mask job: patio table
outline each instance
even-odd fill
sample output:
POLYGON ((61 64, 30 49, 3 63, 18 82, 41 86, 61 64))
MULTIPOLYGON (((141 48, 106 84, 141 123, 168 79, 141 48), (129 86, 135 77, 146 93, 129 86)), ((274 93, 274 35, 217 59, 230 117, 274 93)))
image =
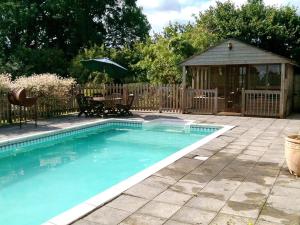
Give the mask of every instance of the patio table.
POLYGON ((120 97, 111 98, 101 97, 94 97, 93 96, 92 101, 96 102, 100 102, 113 101, 118 103, 122 101, 123 99, 120 97))
POLYGON ((118 97, 111 98, 103 97, 93 97, 91 100, 95 108, 96 115, 101 116, 109 114, 117 114, 117 109, 116 105, 121 103, 122 102, 122 98, 118 97))

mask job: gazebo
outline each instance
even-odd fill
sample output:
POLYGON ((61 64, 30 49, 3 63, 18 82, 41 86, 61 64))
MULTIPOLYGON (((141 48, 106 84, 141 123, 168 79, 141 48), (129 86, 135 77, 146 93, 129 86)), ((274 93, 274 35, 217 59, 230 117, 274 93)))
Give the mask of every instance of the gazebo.
POLYGON ((200 54, 187 59, 180 64, 183 68, 183 79, 182 83, 184 95, 188 101, 184 103, 184 108, 186 112, 193 112, 210 111, 205 107, 211 107, 214 113, 233 114, 256 116, 284 117, 290 113, 292 105, 294 70, 296 63, 289 59, 242 42, 234 39, 227 39, 200 54))

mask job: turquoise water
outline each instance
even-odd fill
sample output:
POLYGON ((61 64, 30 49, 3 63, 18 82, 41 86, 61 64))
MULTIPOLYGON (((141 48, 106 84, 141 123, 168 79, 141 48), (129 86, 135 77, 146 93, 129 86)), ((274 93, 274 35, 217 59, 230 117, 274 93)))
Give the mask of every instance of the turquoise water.
POLYGON ((65 211, 131 176, 156 163, 177 151, 212 133, 215 130, 197 131, 188 131, 182 127, 162 127, 158 126, 144 127, 128 127, 112 125, 111 127, 88 130, 80 134, 75 134, 55 140, 30 145, 16 149, 12 149, 11 154, 0 155, 0 224, 19 225, 38 225, 65 211))

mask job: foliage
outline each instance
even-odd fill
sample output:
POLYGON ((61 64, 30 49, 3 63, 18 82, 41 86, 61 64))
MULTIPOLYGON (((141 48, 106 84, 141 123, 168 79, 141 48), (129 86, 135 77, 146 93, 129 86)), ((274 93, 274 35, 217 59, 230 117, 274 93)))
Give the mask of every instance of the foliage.
POLYGON ((59 74, 66 75, 66 72, 68 65, 63 52, 61 50, 53 48, 45 49, 18 48, 16 51, 0 69, 4 72, 8 72, 15 75, 13 77, 24 75, 28 76, 34 73, 42 73, 46 72, 59 74))
POLYGON ((59 102, 63 102, 68 99, 71 95, 71 90, 77 82, 72 78, 64 78, 60 77, 55 74, 35 74, 29 77, 22 76, 18 78, 12 82, 12 88, 24 88, 31 93, 31 95, 39 97, 39 102, 46 105, 51 104, 51 100, 55 100, 59 102))
POLYGON ((139 69, 145 73, 147 78, 153 83, 179 83, 181 80, 181 71, 180 62, 203 49, 207 47, 210 42, 209 39, 210 35, 205 36, 199 35, 199 37, 194 39, 195 35, 194 32, 200 28, 189 25, 181 25, 176 23, 172 24, 165 28, 162 34, 156 34, 154 40, 149 40, 144 44, 137 45, 138 52, 141 52, 142 56, 143 56, 139 62, 134 65, 134 68, 139 69))
POLYGON ((177 64, 183 57, 174 53, 169 47, 169 40, 165 39, 159 36, 153 43, 150 39, 146 45, 140 45, 137 47, 144 57, 140 61, 133 66, 137 69, 143 72, 147 79, 152 83, 177 83, 180 79, 180 70, 177 64))
POLYGON ((142 13, 142 9, 136 6, 136 0, 127 0, 123 1, 115 1, 117 2, 114 6, 107 9, 108 13, 106 14, 105 23, 106 34, 104 44, 108 47, 114 47, 118 48, 126 46, 132 46, 138 41, 145 41, 151 28, 147 20, 146 16, 142 13))
POLYGON ((6 92, 10 90, 11 86, 11 75, 9 74, 0 74, 0 92, 6 92))
POLYGON ((39 62, 39 66, 32 63, 37 57, 48 58, 56 51, 58 57, 60 57, 62 51, 65 59, 69 61, 77 54, 80 49, 90 47, 95 44, 102 45, 112 48, 119 48, 126 45, 131 46, 137 41, 141 41, 145 40, 151 27, 146 18, 136 4, 136 0, 102 0, 82 1, 68 0, 64 1, 58 0, 44 1, 28 0, 24 1, 18 0, 10 0, 1 2, 0 7, 0 61, 2 70, 9 70, 18 75, 23 73, 40 72, 56 72, 66 76, 66 64, 58 63, 55 70, 49 68, 49 64, 44 65, 46 60, 39 62), (27 72, 27 62, 19 59, 21 49, 21 53, 33 58, 29 59, 30 68, 27 72), (39 67, 45 67, 42 71, 39 67), (50 49, 54 48, 52 53, 50 49))
POLYGON ((107 48, 104 46, 99 46, 96 45, 92 47, 84 49, 72 60, 69 72, 74 77, 81 83, 85 83, 89 82, 96 83, 108 83, 112 82, 119 83, 141 81, 140 75, 141 74, 139 70, 134 68, 132 65, 136 64, 142 57, 140 53, 138 52, 137 48, 133 48, 126 46, 119 49, 107 48), (118 63, 128 69, 127 76, 116 79, 111 78, 108 74, 104 74, 99 72, 92 72, 84 68, 81 62, 81 60, 89 59, 94 58, 102 58, 107 57, 118 63))
POLYGON ((235 38, 281 55, 300 61, 300 17, 297 13, 295 8, 288 6, 283 6, 279 8, 272 6, 266 6, 262 0, 248 0, 248 2, 239 8, 229 1, 224 3, 218 2, 216 7, 211 7, 203 13, 200 13, 197 19, 197 24, 212 33, 217 35, 218 39, 235 38))
POLYGON ((72 60, 71 65, 69 69, 70 74, 71 74, 77 79, 79 83, 83 83, 99 81, 99 83, 105 83, 109 81, 107 75, 99 73, 92 73, 82 65, 81 60, 84 60, 94 58, 101 58, 105 56, 106 52, 104 46, 96 46, 96 45, 93 47, 88 49, 84 49, 72 60))

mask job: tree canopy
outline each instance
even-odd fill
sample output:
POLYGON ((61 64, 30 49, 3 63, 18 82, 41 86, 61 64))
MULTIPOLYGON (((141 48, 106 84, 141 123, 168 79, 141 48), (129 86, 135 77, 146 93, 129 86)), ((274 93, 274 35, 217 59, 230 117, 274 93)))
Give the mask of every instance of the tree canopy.
POLYGON ((179 63, 186 58, 203 51, 223 39, 234 38, 292 59, 300 64, 300 17, 293 6, 284 6, 278 7, 265 5, 263 0, 250 0, 242 6, 237 6, 230 1, 220 2, 195 16, 195 22, 185 24, 171 23, 160 33, 149 36, 150 26, 141 8, 136 6, 136 0, 91 0, 87 1, 67 0, 9 0, 0 4, 0 45, 0 71, 5 72, 11 72, 16 76, 20 74, 29 74, 37 72, 54 72, 64 76, 69 73, 80 82, 109 82, 113 81, 107 75, 88 71, 82 67, 80 60, 99 57, 108 57, 129 69, 129 76, 117 82, 143 82, 148 81, 154 83, 176 83, 181 81, 181 70, 179 63))
MULTIPOLYGON (((22 60, 15 56, 16 52, 24 51, 23 55, 28 52, 31 55, 46 53, 46 49, 57 49, 62 51, 66 60, 72 59, 78 52, 81 49, 90 47, 94 45, 104 45, 111 48, 120 48, 126 45, 132 46, 137 41, 143 41, 148 37, 150 26, 145 16, 136 4, 136 0, 91 0, 87 1, 69 0, 8 0, 0 4, 0 42, 2 51, 1 56, 2 65, 13 62, 15 63, 15 67, 4 68, 13 70, 18 68, 18 64, 23 64, 22 60)), ((19 65, 21 72, 24 72, 22 66, 19 65)), ((39 65, 31 65, 34 67, 39 65)), ((52 64, 53 68, 56 65, 52 64)))
POLYGON ((218 39, 235 38, 281 55, 300 61, 300 17, 295 8, 288 6, 283 6, 279 8, 272 6, 266 6, 262 0, 248 0, 248 3, 243 5, 239 8, 229 1, 224 3, 218 2, 216 7, 211 7, 203 13, 200 13, 197 19, 197 25, 201 26, 213 33, 217 35, 218 39))

